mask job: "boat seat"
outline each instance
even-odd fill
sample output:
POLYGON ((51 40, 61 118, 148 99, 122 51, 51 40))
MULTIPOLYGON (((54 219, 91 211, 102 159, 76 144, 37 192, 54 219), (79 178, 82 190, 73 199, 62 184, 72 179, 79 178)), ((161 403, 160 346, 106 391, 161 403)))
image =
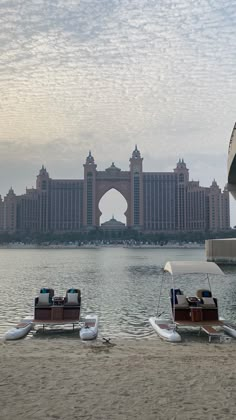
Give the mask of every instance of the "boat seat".
POLYGON ((197 289, 196 296, 200 299, 204 298, 208 298, 212 297, 212 292, 210 290, 206 289, 199 289, 198 291, 197 289))
POLYGON ((176 297, 177 295, 181 295, 184 293, 180 290, 182 289, 175 289, 171 288, 170 291, 170 295, 173 300, 175 297, 175 303, 177 303, 176 301, 176 297))
POLYGON ((66 303, 69 304, 78 304, 79 302, 78 297, 78 293, 68 293, 67 295, 67 299, 66 303))
POLYGON ((210 297, 208 298, 202 298, 201 302, 201 306, 203 306, 205 308, 216 308, 216 303, 214 299, 215 298, 210 297))
POLYGON ((189 308, 189 304, 186 297, 180 289, 171 289, 170 291, 171 301, 172 307, 175 306, 175 309, 184 309, 189 308), (173 301, 174 303, 176 305, 173 305, 173 301))
POLYGON ((181 296, 185 296, 181 290, 179 289, 175 289, 171 288, 170 291, 170 296, 172 305, 172 307, 174 302, 175 304, 176 305, 181 302, 183 302, 184 299, 181 298, 181 296), (178 298, 179 298, 179 302, 178 303, 178 298))
POLYGON ((176 321, 185 320, 189 320, 190 318, 190 313, 189 304, 186 297, 180 289, 172 289, 170 290, 171 302, 172 308, 174 315, 176 321))
POLYGON ((50 297, 49 293, 40 293, 37 300, 37 304, 40 305, 48 305, 52 304, 50 302, 50 297))
POLYGON ((78 289, 68 289, 66 293, 65 301, 65 305, 80 305, 80 290, 78 289))
POLYGON ((218 306, 217 299, 213 297, 211 291, 209 290, 203 289, 199 289, 196 294, 199 299, 200 300, 199 305, 202 309, 202 320, 205 321, 209 321, 218 320, 218 306))
POLYGON ((217 299, 212 297, 212 294, 210 290, 201 289, 196 292, 197 297, 200 299, 200 304, 203 308, 207 309, 207 308, 211 309, 212 308, 216 308, 217 306, 217 299))
POLYGON ((177 304, 175 304, 175 308, 179 309, 180 308, 188 308, 189 306, 189 302, 187 300, 186 296, 182 294, 183 295, 178 295, 176 296, 177 302, 177 304))
POLYGON ((35 298, 35 305, 42 305, 40 306, 47 305, 52 305, 52 299, 54 295, 54 291, 53 289, 44 287, 45 288, 41 288, 38 297, 35 298))

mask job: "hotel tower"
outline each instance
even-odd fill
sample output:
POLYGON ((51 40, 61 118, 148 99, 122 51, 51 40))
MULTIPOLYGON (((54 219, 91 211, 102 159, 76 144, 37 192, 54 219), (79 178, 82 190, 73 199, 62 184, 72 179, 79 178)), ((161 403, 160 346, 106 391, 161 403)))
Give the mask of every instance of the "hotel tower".
POLYGON ((84 166, 84 179, 68 179, 51 179, 44 165, 40 170, 36 180, 36 188, 26 189, 25 194, 17 196, 11 187, 4 199, 0 198, 0 232, 27 232, 54 233, 87 231, 99 227, 101 213, 99 209, 99 203, 104 194, 113 188, 120 192, 127 202, 126 219, 126 227, 145 232, 160 232, 217 231, 230 229, 229 200, 229 194, 226 187, 222 192, 214 179, 210 187, 201 187, 198 181, 189 181, 189 172, 183 159, 179 160, 173 172, 143 172, 143 160, 136 146, 129 161, 129 171, 123 171, 113 164, 102 172, 98 170, 91 152, 87 156, 84 166))

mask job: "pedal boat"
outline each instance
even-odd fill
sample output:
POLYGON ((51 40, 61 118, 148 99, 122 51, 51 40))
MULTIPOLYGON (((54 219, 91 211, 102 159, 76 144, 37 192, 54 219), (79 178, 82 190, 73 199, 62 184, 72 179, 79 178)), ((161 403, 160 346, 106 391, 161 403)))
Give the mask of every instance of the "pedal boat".
POLYGON ((205 332, 208 336, 210 342, 212 337, 218 337, 222 341, 227 339, 223 332, 225 332, 236 339, 236 326, 218 317, 218 304, 217 299, 212 296, 210 281, 210 276, 220 275, 224 276, 223 272, 218 265, 213 262, 189 261, 169 261, 164 265, 157 310, 157 315, 149 318, 149 322, 153 328, 161 338, 169 342, 175 343, 181 341, 181 336, 179 331, 181 327, 188 328, 196 328, 205 332), (208 282, 208 289, 198 289, 195 296, 186 296, 181 290, 176 288, 176 277, 182 276, 182 282, 186 275, 196 276, 196 279, 203 280, 203 276, 208 282), (171 285, 170 294, 170 315, 165 318, 159 315, 163 282, 169 281, 171 285))

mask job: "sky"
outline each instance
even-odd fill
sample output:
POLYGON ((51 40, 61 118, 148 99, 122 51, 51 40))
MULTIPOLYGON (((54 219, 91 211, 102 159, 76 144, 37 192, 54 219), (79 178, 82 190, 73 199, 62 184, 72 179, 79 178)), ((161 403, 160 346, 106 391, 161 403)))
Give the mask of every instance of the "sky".
MULTIPOLYGON (((83 164, 90 149, 95 159, 98 170, 104 170, 113 162, 123 170, 128 170, 130 157, 136 143, 142 155, 144 171, 172 171, 179 159, 183 157, 189 169, 190 179, 199 180, 202 186, 209 186, 214 178, 222 190, 227 182, 227 149, 233 127, 236 120, 236 0, 17 0, 0 0, 0 193, 3 197, 12 185, 16 194, 23 194, 26 187, 35 186, 36 177, 42 164, 46 166, 51 178, 83 179, 83 164)), ((100 208, 103 212, 102 222, 113 215, 121 221, 126 204, 121 195, 113 190, 101 199, 100 208)), ((231 225, 236 225, 236 204, 231 197, 231 225)))

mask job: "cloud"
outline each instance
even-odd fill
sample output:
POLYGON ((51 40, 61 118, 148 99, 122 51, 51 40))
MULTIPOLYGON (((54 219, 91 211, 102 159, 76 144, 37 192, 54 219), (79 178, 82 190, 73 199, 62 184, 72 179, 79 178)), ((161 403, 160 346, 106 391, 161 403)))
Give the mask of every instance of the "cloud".
MULTIPOLYGON (((1 2, 0 13, 0 95, 0 151, 5 160, 12 162, 18 157, 23 162, 49 162, 57 173, 77 155, 80 164, 90 148, 103 166, 115 159, 124 163, 136 143, 145 157, 151 156, 157 167, 161 161, 170 166, 181 155, 186 159, 192 156, 196 163, 200 153, 213 169, 212 160, 222 157, 221 165, 225 165, 225 155, 235 118, 236 94, 236 57, 235 53, 236 37, 236 1, 232 0, 224 3, 219 0, 159 0, 68 0, 34 1, 8 0, 1 2)), ((207 177, 207 163, 202 169, 207 177)), ((8 177, 11 169, 4 167, 8 177)))

